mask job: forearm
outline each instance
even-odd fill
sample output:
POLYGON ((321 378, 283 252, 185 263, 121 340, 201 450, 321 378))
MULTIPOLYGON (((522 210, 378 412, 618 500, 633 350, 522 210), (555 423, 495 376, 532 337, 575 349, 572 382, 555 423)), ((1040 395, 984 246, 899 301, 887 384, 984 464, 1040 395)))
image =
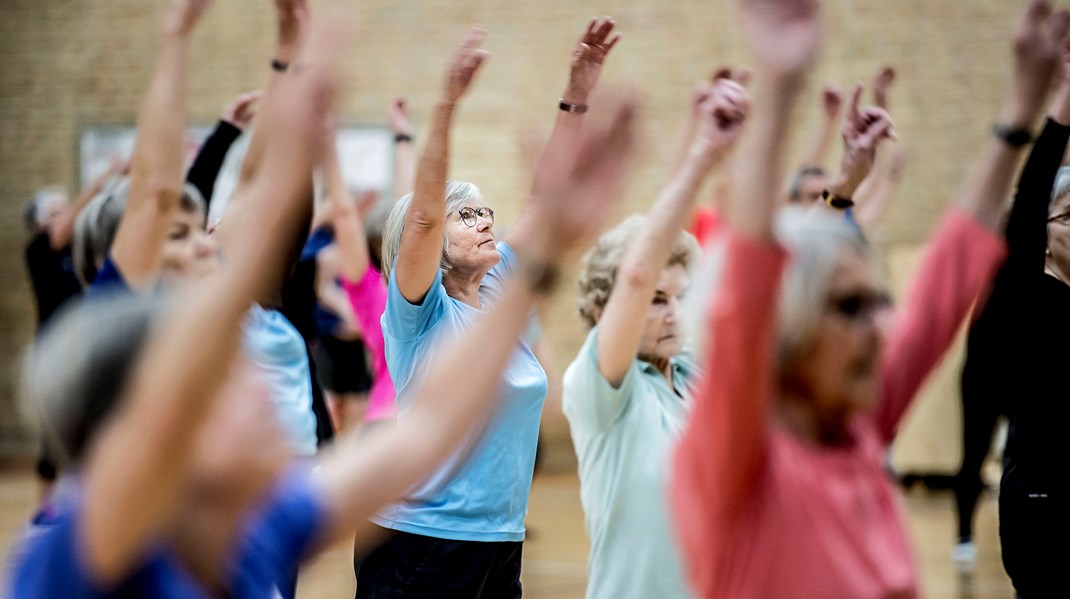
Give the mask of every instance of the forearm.
POLYGON ((779 187, 777 182, 782 180, 782 159, 790 113, 799 92, 801 81, 794 77, 766 77, 758 76, 749 134, 744 140, 737 165, 736 192, 729 205, 728 220, 736 229, 749 236, 761 239, 771 239, 773 235, 772 220, 779 201, 779 187))
POLYGON ((1019 272, 1039 272, 1043 268, 1044 254, 1047 244, 1047 223, 1052 190, 1070 135, 1070 128, 1049 119, 1037 139, 1020 175, 1014 201, 1006 226, 1006 237, 1009 253, 1007 267, 1019 272))
POLYGON ((394 194, 393 201, 413 192, 416 173, 416 158, 414 145, 412 141, 395 142, 394 151, 394 194))
POLYGON ((93 198, 102 192, 106 183, 119 172, 114 168, 109 168, 97 177, 86 187, 81 191, 72 204, 62 215, 49 231, 49 240, 51 247, 55 250, 60 250, 69 244, 73 235, 74 224, 79 214, 93 198))
MULTIPOLYGON (((993 230, 998 230, 1005 200, 1010 192, 1011 183, 1022 149, 1021 147, 1014 147, 1001 140, 992 138, 986 144, 971 174, 966 180, 955 199, 956 204, 983 224, 993 230)), ((1007 127, 1028 129, 1032 126, 1039 108, 1034 100, 1024 101, 1016 101, 1012 100, 1001 110, 999 122, 1007 127)))
POLYGON ((339 259, 339 270, 341 275, 350 280, 359 281, 368 267, 370 259, 364 229, 354 202, 348 191, 334 142, 328 144, 325 155, 324 170, 328 199, 339 259))
POLYGON ((455 109, 455 105, 441 99, 434 107, 432 123, 427 142, 419 160, 412 203, 409 212, 409 218, 416 216, 429 225, 434 224, 440 225, 444 223, 444 195, 448 174, 450 154, 450 137, 455 109))

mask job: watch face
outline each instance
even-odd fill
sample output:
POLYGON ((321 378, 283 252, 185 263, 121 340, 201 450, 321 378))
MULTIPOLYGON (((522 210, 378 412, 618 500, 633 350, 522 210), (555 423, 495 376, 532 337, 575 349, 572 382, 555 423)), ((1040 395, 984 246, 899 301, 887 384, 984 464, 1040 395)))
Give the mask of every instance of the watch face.
POLYGON ((1008 143, 1018 146, 1027 144, 1031 138, 1030 133, 1020 130, 1010 132, 1005 136, 1008 143))

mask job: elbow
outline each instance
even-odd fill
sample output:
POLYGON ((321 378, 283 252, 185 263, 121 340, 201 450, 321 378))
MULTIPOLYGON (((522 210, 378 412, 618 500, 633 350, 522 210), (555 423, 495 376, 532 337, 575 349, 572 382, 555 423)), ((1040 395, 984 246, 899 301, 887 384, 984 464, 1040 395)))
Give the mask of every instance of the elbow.
POLYGON ((413 206, 406 216, 405 228, 409 230, 423 232, 429 232, 435 229, 441 225, 444 219, 443 211, 440 206, 438 210, 427 210, 413 206))
POLYGON ((638 290, 656 286, 660 272, 638 261, 626 261, 620 266, 615 287, 622 287, 632 290, 638 290))
POLYGON ((151 199, 153 205, 162 212, 166 212, 174 210, 178 208, 183 192, 182 186, 176 182, 168 180, 157 180, 149 180, 146 187, 146 197, 151 199))

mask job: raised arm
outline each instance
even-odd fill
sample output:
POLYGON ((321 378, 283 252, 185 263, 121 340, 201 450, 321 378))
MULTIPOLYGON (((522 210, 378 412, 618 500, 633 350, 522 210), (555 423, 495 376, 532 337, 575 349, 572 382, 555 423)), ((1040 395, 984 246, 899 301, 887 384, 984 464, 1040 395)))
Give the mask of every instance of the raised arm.
POLYGON ((394 188, 391 200, 395 200, 413 191, 416 167, 416 160, 413 136, 414 131, 405 97, 398 97, 391 102, 389 108, 389 118, 391 129, 395 137, 394 154, 394 188))
MULTIPOLYGON (((590 238, 622 195, 624 175, 628 172, 634 136, 634 99, 610 109, 615 116, 610 127, 582 133, 573 146, 561 148, 552 177, 540 181, 551 193, 533 217, 533 232, 528 254, 520 257, 520 265, 491 311, 480 319, 471 331, 438 352, 421 384, 417 401, 396 427, 373 431, 363 444, 348 436, 323 463, 321 481, 331 524, 323 528, 337 537, 350 537, 353 529, 384 505, 427 476, 491 415, 501 372, 529 318, 535 296, 545 296, 552 288, 561 258, 590 238)), ((321 545, 329 545, 335 538, 320 538, 321 545)))
MULTIPOLYGON (((445 193, 449 162, 450 134, 456 105, 468 90, 478 70, 488 56, 487 52, 478 48, 485 36, 485 30, 480 27, 472 27, 448 64, 446 83, 442 95, 435 105, 427 142, 419 162, 411 204, 406 216, 395 268, 398 286, 405 300, 420 304, 434 280, 440 263, 445 225, 445 193)), ((383 265, 388 272, 392 265, 383 265)))
POLYGON ((254 113, 252 106, 262 95, 258 90, 240 95, 228 108, 209 137, 205 139, 186 175, 186 181, 196 187, 205 201, 205 215, 209 214, 216 181, 230 148, 253 119, 254 113))
MULTIPOLYGON (((967 218, 954 214, 940 231, 928 252, 903 306, 882 358, 880 401, 874 415, 886 443, 894 438, 897 425, 923 381, 950 345, 957 330, 977 296, 990 282, 1004 250, 996 235, 1005 198, 1009 195, 1013 174, 1022 148, 995 137, 983 147, 974 169, 958 194, 955 202, 967 218)), ((1032 0, 1014 38, 1014 61, 1012 82, 999 121, 1003 125, 1024 129, 1031 127, 1041 111, 1070 22, 1070 12, 1064 10, 1053 14, 1047 0, 1032 0)), ((1051 179, 1044 190, 1035 190, 1044 199, 1050 197, 1051 179)), ((1053 174, 1061 156, 1048 156, 1053 174)), ((1046 213, 1039 218, 1046 222, 1046 213)))
POLYGON ((749 489, 764 460, 773 383, 776 301, 783 257, 773 238, 773 217, 780 200, 778 190, 789 117, 810 66, 820 46, 821 32, 817 2, 812 0, 744 1, 745 32, 758 62, 754 80, 754 98, 744 143, 739 154, 736 192, 729 203, 725 274, 711 305, 708 325, 716 336, 704 364, 709 375, 696 396, 693 414, 676 450, 672 488, 677 528, 688 557, 702 560, 701 547, 745 504, 749 489))
POLYGON ((710 94, 701 105, 699 124, 687 156, 677 172, 648 211, 642 232, 630 245, 619 267, 616 284, 599 321, 597 354, 599 370, 612 386, 619 385, 636 357, 643 332, 635 323, 643 321, 648 305, 653 301, 660 276, 667 263, 675 241, 689 217, 702 183, 714 167, 722 161, 741 132, 749 105, 744 87, 729 79, 720 79, 714 84, 710 94))
POLYGON ((74 225, 78 215, 94 197, 98 195, 112 178, 123 174, 130 168, 126 160, 119 157, 114 157, 107 169, 82 189, 69 207, 53 222, 48 231, 50 247, 55 250, 60 250, 70 244, 73 235, 74 225))
POLYGON ((183 145, 186 123, 186 77, 189 40, 191 33, 209 0, 174 0, 162 28, 161 45, 150 88, 140 108, 135 146, 131 161, 128 199, 111 250, 111 257, 124 279, 133 287, 144 288, 154 283, 160 263, 162 248, 167 236, 173 212, 178 209, 182 191, 183 145))
POLYGON ((262 174, 236 193, 256 194, 263 209, 245 224, 242 240, 225 258, 219 270, 189 292, 160 323, 133 372, 119 410, 88 459, 85 474, 86 494, 80 526, 92 579, 105 586, 125 578, 169 525, 181 502, 198 434, 230 374, 240 348, 240 327, 251 301, 281 274, 272 270, 282 257, 276 238, 290 233, 304 199, 301 191, 321 148, 318 120, 331 82, 323 70, 313 67, 292 81, 270 110, 264 112, 264 127, 272 126, 277 143, 268 149, 262 174))
POLYGON ((601 19, 592 18, 573 51, 569 79, 561 99, 561 108, 558 112, 554 127, 534 171, 534 179, 530 201, 525 204, 517 220, 503 239, 520 253, 527 251, 524 247, 531 232, 530 215, 534 206, 545 194, 545 190, 539 189, 539 181, 548 180, 549 174, 544 171, 554 163, 549 156, 574 143, 574 137, 579 134, 584 122, 590 96, 597 83, 607 55, 620 40, 622 34, 614 33, 615 21, 608 16, 601 19))
POLYGON ((1033 277, 1044 269, 1049 209, 1054 182, 1065 151, 1070 133, 1070 40, 1063 46, 1062 59, 1062 81, 1048 113, 1048 119, 1030 154, 1019 177, 1014 203, 1007 222, 1006 235, 1008 246, 1008 256, 1003 271, 1014 280, 1019 276, 1033 277))
POLYGON ((860 83, 854 89, 843 128, 843 137, 844 149, 839 173, 833 178, 828 189, 831 201, 852 202, 858 188, 873 170, 878 146, 883 139, 895 139, 893 123, 886 111, 875 106, 860 108, 859 103, 863 89, 860 83))

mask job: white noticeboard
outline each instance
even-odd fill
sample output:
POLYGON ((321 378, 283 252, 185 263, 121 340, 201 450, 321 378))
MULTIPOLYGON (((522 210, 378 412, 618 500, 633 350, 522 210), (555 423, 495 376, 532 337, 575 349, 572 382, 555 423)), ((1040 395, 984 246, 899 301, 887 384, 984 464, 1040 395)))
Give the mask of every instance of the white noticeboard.
MULTIPOLYGON (((353 126, 339 128, 336 133, 339 158, 347 185, 353 191, 377 190, 382 198, 389 198, 393 184, 393 134, 387 126, 353 126)), ((114 156, 130 157, 135 143, 136 127, 127 125, 104 125, 83 127, 80 139, 80 180, 83 187, 106 170, 114 156)), ((252 131, 249 127, 230 149, 216 182, 208 222, 217 221, 237 184, 241 166, 252 131)), ((185 157, 187 167, 192 162, 201 143, 211 132, 211 127, 191 127, 187 133, 185 157)))

